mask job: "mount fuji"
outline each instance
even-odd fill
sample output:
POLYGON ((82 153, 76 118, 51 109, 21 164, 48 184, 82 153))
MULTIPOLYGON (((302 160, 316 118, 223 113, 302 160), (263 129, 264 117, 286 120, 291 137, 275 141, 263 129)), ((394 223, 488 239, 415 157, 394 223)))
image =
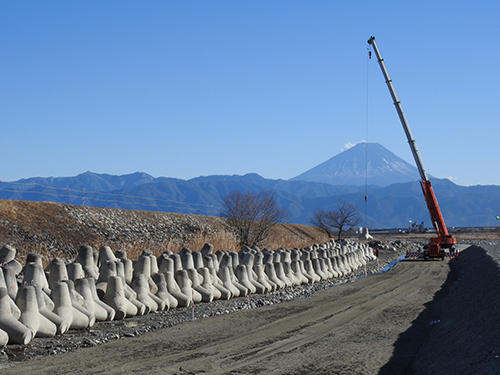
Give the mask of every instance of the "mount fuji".
POLYGON ((333 185, 344 185, 363 186, 366 182, 371 185, 377 185, 383 187, 396 183, 402 183, 420 180, 420 177, 417 168, 402 159, 378 143, 360 143, 354 146, 307 171, 297 176, 290 179, 289 181, 301 181, 327 183, 333 185))

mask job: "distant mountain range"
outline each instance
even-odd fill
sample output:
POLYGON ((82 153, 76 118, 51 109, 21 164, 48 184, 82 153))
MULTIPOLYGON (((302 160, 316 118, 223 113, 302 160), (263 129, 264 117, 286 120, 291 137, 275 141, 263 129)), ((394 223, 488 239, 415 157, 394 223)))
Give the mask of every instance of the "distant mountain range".
MULTIPOLYGON (((364 218, 365 208, 365 192, 368 196, 366 215, 368 228, 408 228, 409 221, 426 223, 427 228, 431 226, 429 216, 419 183, 418 170, 377 143, 361 143, 310 170, 289 180, 278 180, 266 179, 256 174, 203 176, 187 180, 162 177, 156 178, 141 172, 119 176, 86 172, 73 177, 28 178, 13 182, 0 181, 0 199, 43 200, 74 204, 105 207, 163 211, 210 215, 218 215, 223 204, 221 199, 233 190, 252 191, 272 190, 278 203, 290 213, 290 222, 308 224, 312 212, 317 208, 331 210, 336 208, 337 201, 342 200, 356 205, 364 218), (366 179, 370 185, 365 186, 366 179)), ((447 226, 492 226, 500 224, 494 217, 500 213, 500 186, 459 186, 446 179, 431 178, 447 226)))

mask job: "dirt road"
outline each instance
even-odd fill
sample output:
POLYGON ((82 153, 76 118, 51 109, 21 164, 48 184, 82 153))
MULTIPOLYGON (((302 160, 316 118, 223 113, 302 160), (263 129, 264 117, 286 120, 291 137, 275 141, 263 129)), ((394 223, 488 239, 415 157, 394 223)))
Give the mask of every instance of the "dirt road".
POLYGON ((125 338, 96 347, 32 361, 13 364, 12 368, 2 369, 2 374, 84 374, 95 373, 118 374, 130 373, 151 374, 375 374, 382 368, 387 373, 403 373, 413 360, 432 327, 432 321, 437 317, 422 315, 426 303, 432 300, 449 275, 448 261, 402 262, 392 270, 383 274, 363 278, 323 291, 309 298, 303 298, 281 304, 185 323, 174 327, 132 338, 125 338), (403 355, 393 356, 395 343, 417 318, 427 320, 422 329, 412 335, 411 340, 398 346, 405 348, 403 355))

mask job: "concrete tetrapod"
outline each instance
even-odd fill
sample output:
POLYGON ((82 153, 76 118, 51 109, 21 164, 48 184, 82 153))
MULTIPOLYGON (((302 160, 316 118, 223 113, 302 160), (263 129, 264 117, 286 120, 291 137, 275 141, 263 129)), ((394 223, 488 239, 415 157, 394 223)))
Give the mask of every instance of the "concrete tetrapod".
POLYGON ((107 261, 102 262, 99 271, 99 277, 96 282, 96 290, 98 295, 101 300, 104 294, 105 294, 107 289, 107 285, 109 278, 113 276, 117 276, 116 265, 116 261, 105 260, 107 261))
POLYGON ((291 262, 282 262, 285 275, 292 283, 292 285, 297 286, 302 284, 302 275, 299 275, 295 273, 291 266, 291 262))
POLYGON ((178 303, 178 307, 186 307, 190 305, 191 301, 191 297, 183 293, 174 277, 174 273, 166 271, 167 272, 162 272, 165 276, 167 287, 168 292, 176 299, 178 303))
MULTIPOLYGON (((147 250, 148 253, 148 255, 151 259, 151 266, 150 277, 154 274, 159 272, 158 264, 157 259, 153 254, 151 251, 147 250)), ((146 250, 144 251, 145 253, 146 251, 146 250)))
POLYGON ((177 299, 172 296, 168 291, 165 274, 161 273, 156 273, 152 275, 153 282, 154 281, 158 288, 156 295, 164 301, 166 305, 166 310, 177 307, 178 303, 177 299))
POLYGON ((101 246, 103 247, 99 248, 99 261, 101 264, 106 261, 110 261, 115 262, 117 261, 117 259, 109 246, 101 246))
MULTIPOLYGON (((150 296, 149 288, 146 275, 142 274, 136 274, 133 278, 132 283, 132 287, 137 294, 136 298, 146 306, 146 313, 155 312, 159 310, 159 307, 155 300, 150 296)), ((164 308, 165 304, 162 300, 162 307, 164 308)))
POLYGON ((239 259, 240 261, 239 257, 238 253, 237 253, 233 251, 228 251, 229 256, 233 259, 232 260, 233 268, 234 268, 240 264, 239 259))
POLYGON ((212 302, 214 298, 214 295, 211 290, 209 290, 202 286, 202 282, 203 280, 201 276, 196 269, 188 269, 187 272, 188 276, 192 283, 192 288, 196 291, 201 295, 201 301, 204 302, 212 302))
POLYGON ((213 247, 213 245, 209 243, 205 243, 205 244, 201 250, 199 251, 205 256, 209 254, 213 254, 214 245, 213 247))
POLYGON ((219 264, 220 265, 219 272, 219 276, 223 282, 224 287, 226 282, 220 273, 220 268, 224 267, 228 270, 229 274, 229 279, 232 285, 238 290, 238 294, 234 294, 234 297, 242 296, 246 296, 248 293, 248 289, 243 285, 239 281, 234 272, 234 267, 236 267, 235 262, 239 264, 239 258, 236 253, 227 251, 225 251, 225 255, 220 259, 219 264), (236 257, 232 257, 231 253, 235 253, 236 257))
POLYGON ((221 299, 222 295, 221 291, 214 286, 213 282, 213 278, 211 274, 209 269, 206 267, 202 267, 198 269, 198 272, 201 276, 203 281, 201 285, 201 286, 212 294, 214 300, 218 300, 221 299))
POLYGON ((31 330, 25 326, 14 317, 11 312, 10 303, 10 297, 8 296, 7 289, 3 287, 0 287, 0 330, 4 331, 8 334, 9 338, 9 343, 14 344, 18 344, 25 345, 29 343, 33 338, 33 334, 31 330))
POLYGON ((49 288, 52 290, 55 283, 60 281, 67 280, 68 276, 66 266, 63 260, 59 258, 54 258, 47 267, 47 269, 49 272, 48 280, 49 288))
POLYGON ((50 294, 50 290, 48 287, 48 282, 43 269, 42 265, 36 262, 27 262, 24 268, 23 284, 28 284, 39 285, 43 288, 50 294))
POLYGON ((337 264, 338 269, 341 274, 342 277, 346 276, 349 273, 347 268, 345 267, 344 260, 343 256, 339 254, 340 255, 335 256, 334 259, 337 264))
POLYGON ((127 284, 131 284, 133 276, 133 262, 132 260, 127 258, 127 252, 124 250, 117 250, 115 253, 116 258, 123 264, 124 270, 124 275, 125 281, 127 284))
MULTIPOLYGON (((87 279, 89 280, 88 284, 91 294, 93 300, 96 305, 105 310, 108 316, 104 319, 110 321, 114 319, 116 311, 110 306, 104 302, 98 297, 95 281, 92 277, 88 277, 87 279)), ((97 310, 97 306, 96 307, 96 312, 97 310)), ((97 320, 97 315, 96 318, 97 320)))
POLYGON ((283 264, 279 261, 278 261, 274 263, 274 266, 276 273, 277 278, 282 281, 285 285, 285 287, 289 287, 293 285, 292 281, 285 275, 283 264))
MULTIPOLYGON (((304 261, 299 258, 298 263, 298 265, 300 269, 301 274, 304 275, 308 279, 308 283, 312 283, 317 282, 318 279, 319 281, 319 276, 314 273, 310 273, 309 270, 308 272, 305 266, 306 261, 304 261)), ((312 263, 311 266, 312 268, 312 263)))
POLYGON ((93 277, 96 281, 98 278, 98 273, 99 271, 94 258, 94 250, 91 246, 85 245, 80 246, 78 254, 74 262, 81 264, 86 277, 93 277))
POLYGON ((172 254, 168 256, 173 260, 174 263, 174 267, 173 271, 174 275, 179 270, 183 269, 182 265, 182 261, 180 256, 178 255, 180 254, 172 254))
POLYGON ((324 252, 324 257, 322 257, 326 267, 326 269, 331 276, 329 277, 332 278, 336 278, 339 276, 337 271, 334 268, 331 260, 328 256, 327 252, 324 252))
POLYGON ((69 292, 70 292, 70 296, 72 300, 72 303, 76 303, 80 305, 81 306, 83 306, 84 302, 84 300, 83 296, 79 294, 76 290, 74 286, 74 281, 72 280, 64 280, 64 282, 68 284, 69 292))
POLYGON ((174 262, 167 253, 164 253, 159 256, 157 260, 158 264, 158 272, 161 273, 166 271, 170 272, 174 272, 174 267, 173 262, 174 262))
MULTIPOLYGON (((15 304, 15 300, 10 297, 10 295, 8 295, 8 303, 9 303, 12 316, 17 320, 18 320, 21 315, 21 312, 17 305, 15 304)), ((2 267, 0 267, 0 288, 5 288, 7 291, 7 284, 6 284, 2 267)))
POLYGON ((258 281, 257 280, 257 276, 253 269, 253 266, 250 266, 250 264, 245 265, 246 269, 247 267, 247 272, 249 280, 255 288, 256 289, 256 293, 263 294, 267 293, 268 289, 268 288, 258 281))
POLYGON ((33 334, 33 337, 52 337, 56 335, 57 331, 56 325, 40 313, 39 311, 35 287, 31 285, 24 285, 19 288, 16 303, 21 311, 21 316, 19 320, 22 324, 29 328, 33 334))
POLYGON ((339 262, 339 265, 344 275, 345 276, 352 272, 351 266, 350 265, 345 254, 340 254, 337 258, 339 262))
MULTIPOLYGON (((151 293, 148 289, 148 294, 150 298, 154 300, 156 302, 158 306, 158 310, 163 311, 167 310, 169 309, 169 305, 168 301, 165 301, 156 294, 151 293)), ((157 289, 158 291, 158 286, 157 289)))
POLYGON ((201 252, 193 252, 192 254, 194 266, 194 268, 198 270, 199 269, 205 266, 204 264, 203 255, 201 252))
POLYGON ((266 289, 267 289, 264 285, 257 281, 257 276, 254 270, 255 258, 253 252, 255 251, 247 247, 244 247, 243 250, 245 253, 240 255, 240 265, 246 265, 247 271, 248 279, 255 289, 255 293, 261 294, 266 293, 266 289))
POLYGON ((264 258, 264 254, 261 252, 253 254, 255 255, 254 260, 253 270, 256 276, 256 280, 267 288, 271 288, 267 291, 273 291, 277 290, 278 286, 277 284, 273 283, 265 272, 264 258))
POLYGON ((236 268, 236 276, 238 279, 240 284, 242 284, 248 290, 247 294, 255 294, 257 289, 251 282, 248 275, 247 268, 244 264, 239 264, 236 268))
MULTIPOLYGON (((220 265, 219 262, 219 260, 215 254, 208 254, 203 257, 204 266, 210 269, 215 269, 215 273, 217 273, 220 265)), ((211 273, 212 275, 212 270, 211 273)))
POLYGON ((16 249, 11 246, 6 244, 0 250, 0 265, 6 264, 7 263, 15 259, 16 253, 16 249))
POLYGON ((287 286, 286 285, 282 280, 277 277, 276 270, 273 263, 264 263, 264 271, 267 276, 268 277, 270 282, 274 283, 276 285, 276 289, 283 289, 287 286))
POLYGON ((131 286, 127 285, 122 279, 126 299, 136 306, 137 310, 137 316, 141 316, 146 314, 148 310, 148 307, 143 303, 137 299, 137 293, 133 290, 131 286))
POLYGON ((114 320, 122 320, 127 317, 131 317, 136 316, 138 312, 138 308, 132 302, 125 298, 125 295, 122 278, 118 276, 111 276, 108 280, 106 292, 103 297, 103 302, 105 303, 114 309, 115 313, 114 320))
POLYGON ((9 340, 9 338, 8 334, 4 330, 0 329, 0 348, 2 348, 6 346, 9 340))
POLYGON ((331 279, 333 276, 333 274, 330 270, 327 263, 327 259, 321 257, 317 259, 319 260, 320 266, 323 272, 327 277, 327 279, 331 279))
POLYGON ((192 287, 192 283, 188 276, 187 270, 178 270, 175 275, 175 277, 179 287, 183 294, 191 296, 193 302, 195 303, 199 303, 202 301, 202 297, 200 293, 194 289, 192 287))
POLYGON ((352 252, 348 253, 347 252, 346 257, 351 267, 351 273, 359 268, 359 266, 356 262, 352 252))
POLYGON ((191 249, 186 247, 184 247, 179 251, 178 255, 180 256, 182 264, 182 268, 186 270, 190 269, 194 269, 194 263, 191 249))
POLYGON ((300 260, 292 260, 290 266, 300 283, 299 285, 302 284, 306 284, 310 282, 308 277, 303 273, 301 262, 300 260))
POLYGON ((108 313, 102 306, 98 304, 94 301, 90 287, 88 278, 81 278, 74 281, 74 287, 76 291, 83 299, 83 308, 93 315, 94 319, 98 321, 104 321, 108 318, 108 313))
POLYGON ((68 277, 69 279, 74 281, 77 279, 83 278, 86 276, 82 266, 80 263, 77 263, 73 262, 66 265, 68 277))
POLYGON ((49 287, 47 278, 43 268, 42 255, 38 253, 29 253, 27 256, 24 268, 23 267, 22 273, 24 276, 23 282, 30 284, 38 284, 42 286, 45 290, 49 290, 49 287), (35 271, 34 270, 28 271, 27 266, 31 263, 35 263, 38 269, 35 271), (33 274, 29 272, 34 272, 33 274))
POLYGON ((343 277, 343 273, 340 268, 338 262, 338 258, 335 256, 331 258, 330 259, 332 266, 333 269, 338 278, 343 277))
MULTIPOLYGON (((152 259, 149 255, 145 254, 141 254, 137 260, 134 264, 134 275, 141 274, 145 275, 148 286, 149 291, 154 295, 157 291, 157 287, 151 277, 152 273, 151 269, 152 259)), ((156 265, 156 258, 154 258, 154 262, 156 265)), ((157 269, 157 267, 154 268, 157 269)))
POLYGON ((240 295, 240 291, 233 283, 231 277, 230 268, 226 266, 220 266, 219 268, 218 275, 220 278, 223 284, 224 288, 225 288, 231 292, 233 298, 239 297, 240 295))
POLYGON ((324 273, 319 258, 314 258, 310 260, 314 271, 323 281, 328 279, 328 275, 324 273))
POLYGON ((304 268, 306 274, 310 275, 312 279, 312 283, 316 283, 322 280, 321 276, 317 274, 313 266, 313 264, 311 260, 303 260, 304 268))
MULTIPOLYGON (((47 295, 46 294, 39 285, 35 285, 36 297, 37 297, 38 309, 41 315, 42 315, 56 325, 57 333, 62 334, 66 333, 69 329, 70 326, 68 321, 65 320, 53 312, 53 308, 48 307, 46 303, 46 299, 47 295)), ((49 299, 53 305, 52 301, 49 297, 49 299)))
POLYGON ((87 316, 73 307, 70 294, 69 288, 67 282, 57 282, 53 285, 51 297, 55 304, 54 313, 61 317, 65 321, 69 323, 70 329, 81 330, 86 329, 89 325, 89 320, 87 316))
POLYGON ((15 259, 14 259, 9 262, 4 264, 3 264, 2 268, 4 269, 8 268, 12 270, 15 275, 19 275, 22 271, 23 267, 21 263, 15 259))
POLYGON ((265 293, 277 290, 277 285, 271 282, 265 273, 264 266, 265 265, 259 264, 254 264, 254 268, 253 268, 256 274, 256 281, 258 282, 265 287, 266 291, 263 293, 265 293))
POLYGON ((2 266, 3 273, 5 281, 9 296, 14 300, 16 299, 18 289, 18 285, 16 275, 13 269, 8 267, 2 266))
MULTIPOLYGON (((231 299, 233 295, 230 290, 224 287, 222 280, 218 277, 216 268, 212 267, 213 263, 213 259, 207 256, 204 262, 208 265, 205 267, 209 271, 211 278, 210 282, 214 288, 220 293, 220 297, 218 299, 226 300, 231 299)), ((214 299, 216 294, 219 294, 214 292, 214 299)), ((214 256, 214 254, 210 254, 214 256)))
POLYGON ((143 251, 140 256, 142 256, 150 258, 150 262, 148 271, 147 275, 151 277, 151 275, 158 272, 158 266, 157 259, 153 254, 151 250, 143 250, 143 251))

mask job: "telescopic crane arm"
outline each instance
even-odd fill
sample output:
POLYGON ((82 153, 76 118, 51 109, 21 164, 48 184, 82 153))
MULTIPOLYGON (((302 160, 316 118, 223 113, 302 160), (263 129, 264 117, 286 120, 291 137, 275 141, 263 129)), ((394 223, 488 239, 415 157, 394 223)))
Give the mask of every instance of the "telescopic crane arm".
POLYGON ((448 231, 431 184, 426 172, 414 139, 405 116, 400 102, 395 91, 392 81, 390 78, 383 59, 382 58, 374 37, 372 36, 367 42, 372 46, 376 56, 392 98, 397 112, 405 133, 416 164, 418 170, 421 178, 421 186, 431 218, 432 223, 437 233, 437 238, 432 238, 429 246, 429 256, 434 257, 439 256, 440 251, 440 247, 445 248, 450 248, 456 243, 456 239, 451 236, 448 231))

